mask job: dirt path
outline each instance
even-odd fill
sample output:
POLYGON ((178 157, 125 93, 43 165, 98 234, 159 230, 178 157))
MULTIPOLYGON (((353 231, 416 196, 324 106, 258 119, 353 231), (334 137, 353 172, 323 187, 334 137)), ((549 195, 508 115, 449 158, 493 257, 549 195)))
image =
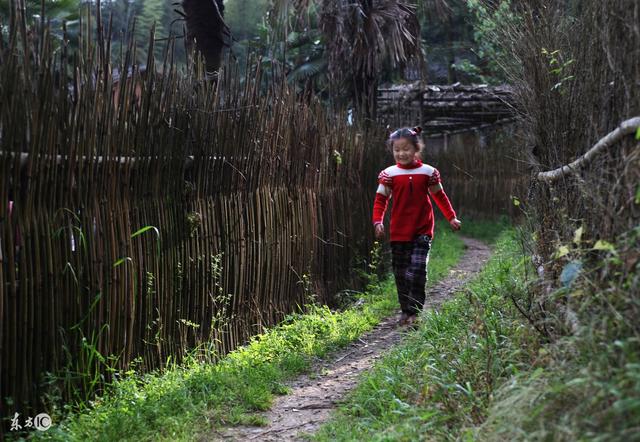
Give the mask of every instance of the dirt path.
MULTIPOLYGON (((212 433, 207 440, 242 441, 290 441, 301 440, 301 435, 312 433, 329 418, 331 412, 346 393, 357 385, 359 376, 371 367, 375 361, 401 340, 406 330, 397 326, 398 317, 391 317, 384 320, 374 329, 328 360, 318 363, 309 375, 301 376, 288 384, 291 390, 290 394, 276 398, 271 409, 263 414, 269 425, 262 427, 237 427, 225 429, 220 433, 212 433)), ((425 308, 438 307, 457 290, 463 286, 484 264, 490 255, 490 250, 486 245, 473 239, 463 238, 466 246, 465 253, 457 265, 445 279, 430 289, 425 308)))

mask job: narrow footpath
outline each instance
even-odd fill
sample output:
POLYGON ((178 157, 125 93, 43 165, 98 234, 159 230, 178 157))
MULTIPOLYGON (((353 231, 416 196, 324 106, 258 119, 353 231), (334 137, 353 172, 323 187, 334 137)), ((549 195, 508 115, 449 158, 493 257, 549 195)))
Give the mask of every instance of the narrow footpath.
MULTIPOLYGON (((303 435, 315 432, 319 426, 329 419, 330 414, 345 395, 357 385, 360 375, 373 366, 374 362, 400 341, 407 332, 406 328, 398 327, 398 317, 393 316, 384 320, 375 328, 329 359, 317 363, 308 375, 304 375, 288 383, 291 393, 276 398, 271 409, 262 414, 268 425, 258 427, 242 426, 215 431, 200 440, 217 441, 291 441, 302 440, 303 435)), ((474 239, 464 238, 465 252, 459 262, 441 282, 430 288, 424 308, 437 308, 457 291, 481 269, 490 256, 490 248, 485 244, 474 239)))

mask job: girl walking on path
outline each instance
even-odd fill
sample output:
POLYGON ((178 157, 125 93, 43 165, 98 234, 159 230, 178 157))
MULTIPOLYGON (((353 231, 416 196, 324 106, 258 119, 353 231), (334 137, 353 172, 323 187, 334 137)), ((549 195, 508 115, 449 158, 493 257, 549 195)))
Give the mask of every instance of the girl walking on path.
POLYGON ((402 325, 413 322, 423 306, 425 299, 428 260, 434 229, 434 215, 429 195, 434 199, 439 208, 454 230, 460 230, 461 224, 443 188, 438 170, 420 161, 418 155, 424 146, 419 136, 421 131, 420 127, 398 129, 390 135, 387 144, 391 147, 396 165, 388 167, 379 174, 378 187, 373 210, 373 221, 376 238, 381 239, 385 236, 384 217, 389 199, 393 196, 390 227, 390 237, 392 252, 392 263, 402 315, 400 321, 402 325))

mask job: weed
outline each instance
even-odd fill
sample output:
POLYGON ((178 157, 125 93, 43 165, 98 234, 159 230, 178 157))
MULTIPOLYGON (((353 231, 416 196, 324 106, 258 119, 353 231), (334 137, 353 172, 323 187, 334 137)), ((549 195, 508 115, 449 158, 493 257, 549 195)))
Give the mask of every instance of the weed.
MULTIPOLYGON (((526 291, 538 282, 527 280, 526 266, 528 262, 516 253, 519 247, 513 232, 502 235, 495 254, 486 268, 456 299, 445 304, 439 312, 429 312, 419 330, 380 363, 368 374, 331 421, 315 436, 314 440, 413 440, 424 439, 497 441, 510 440, 635 440, 640 423, 640 342, 637 323, 640 260, 637 250, 640 228, 636 228, 619 237, 616 243, 584 248, 583 256, 577 249, 571 252, 570 271, 564 272, 563 286, 549 295, 564 302, 575 323, 572 334, 546 339, 535 326, 539 318, 522 316, 520 303, 531 297, 526 291)), ((574 240, 581 241, 579 232, 574 240)))
MULTIPOLYGON (((280 325, 252 338, 248 344, 211 363, 211 359, 202 356, 202 348, 186 357, 181 365, 167 363, 164 370, 142 375, 131 372, 116 379, 102 397, 96 399, 92 405, 72 414, 45 433, 34 434, 35 438, 53 440, 188 440, 210 431, 211 426, 243 424, 265 424, 255 412, 268 409, 275 395, 284 394, 289 390, 284 383, 287 379, 308 369, 312 360, 343 347, 374 327, 380 320, 398 309, 392 279, 381 280, 369 275, 369 289, 361 294, 362 302, 344 311, 335 311, 326 306, 314 304, 307 305, 305 312, 288 315, 280 325)), ((430 275, 434 280, 444 275, 462 253, 462 242, 450 232, 443 231, 435 242, 430 270, 430 275)), ((226 298, 216 283, 212 295, 217 297, 223 310, 226 298)), ((212 277, 216 280, 218 259, 212 259, 212 277)), ((180 325, 190 329, 197 325, 185 320, 180 325)), ((379 256, 379 251, 374 250, 372 257, 379 256)), ((182 278, 179 267, 176 278, 182 278)))
POLYGON ((497 245, 497 252, 477 279, 470 284, 465 292, 443 306, 440 311, 427 311, 419 329, 377 365, 362 381, 330 423, 324 426, 314 439, 322 441, 329 440, 418 440, 426 434, 437 439, 456 439, 459 429, 476 425, 483 421, 496 387, 508 377, 525 369, 532 358, 536 337, 525 327, 499 287, 522 288, 517 256, 514 252, 517 248, 513 233, 503 234, 497 245))
MULTIPOLYGON (((581 248, 572 248, 570 261, 565 256, 557 259, 566 262, 562 287, 550 294, 564 302, 565 315, 552 319, 556 321, 569 317, 565 312, 571 312, 571 333, 556 337, 553 342, 539 349, 534 369, 516 374, 512 380, 500 387, 488 413, 488 420, 472 431, 478 438, 486 440, 544 439, 565 440, 624 440, 637 438, 637 429, 640 425, 640 343, 636 318, 640 307, 638 299, 640 261, 637 250, 640 228, 635 228, 619 236, 615 244, 596 241, 592 247, 582 241, 581 248)), ((579 243, 581 235, 577 234, 574 242, 579 243)))

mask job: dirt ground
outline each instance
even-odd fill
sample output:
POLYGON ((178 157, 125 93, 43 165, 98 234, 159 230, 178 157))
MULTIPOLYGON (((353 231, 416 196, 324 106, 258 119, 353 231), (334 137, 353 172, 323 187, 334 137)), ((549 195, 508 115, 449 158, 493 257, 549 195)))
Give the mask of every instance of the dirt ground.
MULTIPOLYGON (((271 409, 262 414, 269 425, 258 427, 243 426, 224 429, 210 433, 205 440, 224 441, 291 441, 300 440, 304 434, 310 434, 316 431, 320 425, 329 419, 331 413, 348 392, 357 385, 360 375, 367 370, 392 347, 402 340, 408 330, 398 326, 398 316, 393 316, 384 320, 374 329, 357 340, 349 346, 325 360, 317 363, 309 373, 289 382, 290 394, 276 398, 271 409)), ((451 296, 479 271, 486 262, 490 254, 490 247, 479 241, 463 237, 467 249, 459 262, 441 282, 430 288, 424 308, 436 308, 451 296)))

